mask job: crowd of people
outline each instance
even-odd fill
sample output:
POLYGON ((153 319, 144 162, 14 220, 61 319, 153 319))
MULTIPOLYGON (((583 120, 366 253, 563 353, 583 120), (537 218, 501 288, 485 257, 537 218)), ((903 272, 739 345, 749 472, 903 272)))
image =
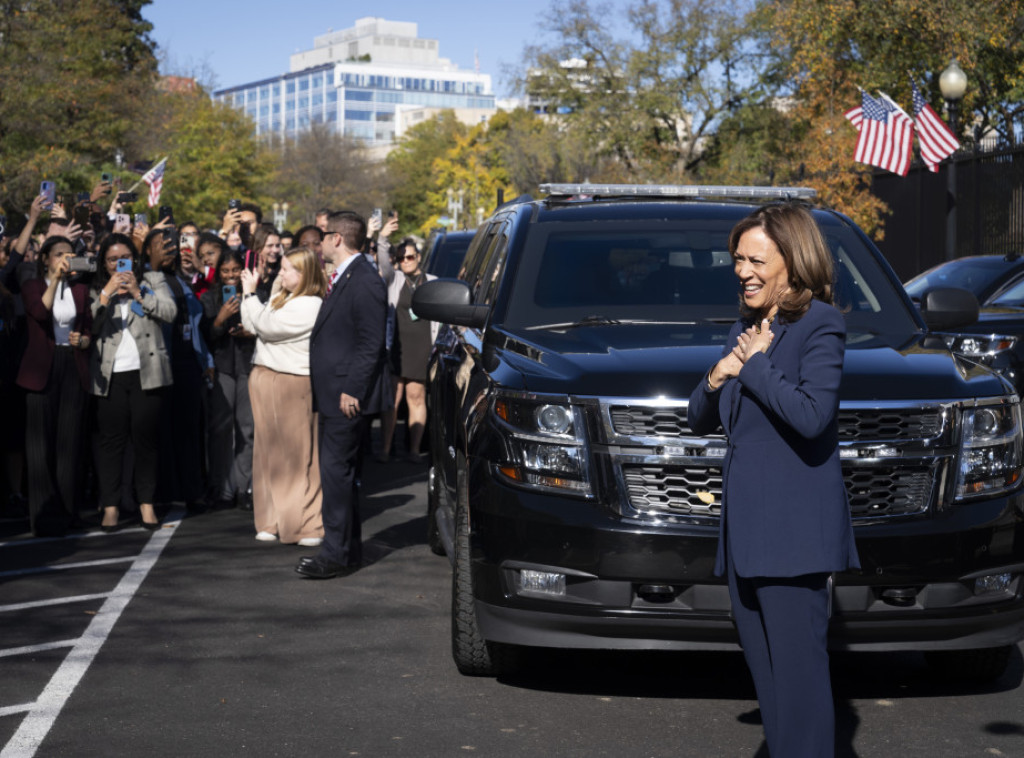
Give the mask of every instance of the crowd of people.
POLYGON ((420 270, 420 251, 412 238, 392 246, 399 216, 321 209, 315 223, 291 233, 264 222, 258 205, 231 200, 219 229, 201 230, 194 222, 177 223, 166 206, 153 226, 120 202, 132 199, 103 181, 68 207, 44 192, 33 201, 17 236, 0 227, 0 399, 7 413, 0 441, 0 504, 7 517, 24 515, 34 535, 61 535, 90 522, 81 516, 96 508, 103 531, 115 531, 129 516, 149 530, 160 527, 159 506, 183 502, 191 513, 227 506, 252 510, 255 539, 320 548, 295 567, 303 576, 326 578, 351 572, 361 561, 358 503, 359 466, 369 447, 369 421, 381 419, 382 443, 374 456, 381 462, 392 460, 397 409, 403 398, 408 408, 407 458, 422 461, 426 369, 437 325, 417 319, 411 308, 412 292, 429 277, 420 270))

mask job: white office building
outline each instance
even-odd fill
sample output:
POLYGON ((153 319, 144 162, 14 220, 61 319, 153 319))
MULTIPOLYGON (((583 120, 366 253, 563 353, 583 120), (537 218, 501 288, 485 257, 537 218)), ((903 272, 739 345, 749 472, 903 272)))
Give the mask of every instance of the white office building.
POLYGON ((293 137, 315 123, 326 123, 341 133, 380 148, 391 144, 402 134, 403 126, 422 119, 422 114, 452 108, 463 121, 474 123, 488 119, 496 110, 490 75, 464 70, 438 55, 438 40, 418 38, 417 24, 369 17, 358 20, 352 28, 315 37, 313 49, 292 54, 289 74, 215 91, 214 98, 245 111, 255 122, 258 135, 278 134, 283 137, 293 137), (419 114, 419 119, 404 116, 419 114))

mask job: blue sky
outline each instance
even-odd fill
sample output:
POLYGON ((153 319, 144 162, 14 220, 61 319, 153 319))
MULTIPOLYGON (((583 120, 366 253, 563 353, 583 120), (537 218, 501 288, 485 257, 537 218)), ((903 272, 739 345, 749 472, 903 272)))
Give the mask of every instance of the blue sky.
POLYGON ((552 0, 519 0, 501 3, 476 0, 379 0, 369 3, 340 2, 328 3, 306 0, 227 2, 219 0, 155 0, 141 12, 154 26, 151 36, 170 61, 171 73, 195 72, 206 67, 215 77, 216 87, 230 87, 288 72, 290 54, 312 48, 314 36, 354 26, 355 19, 368 16, 418 23, 420 37, 439 39, 439 55, 470 71, 474 65, 474 49, 478 51, 481 72, 490 74, 495 92, 500 97, 512 94, 505 68, 521 66, 524 46, 547 40, 545 19, 557 4, 552 0))

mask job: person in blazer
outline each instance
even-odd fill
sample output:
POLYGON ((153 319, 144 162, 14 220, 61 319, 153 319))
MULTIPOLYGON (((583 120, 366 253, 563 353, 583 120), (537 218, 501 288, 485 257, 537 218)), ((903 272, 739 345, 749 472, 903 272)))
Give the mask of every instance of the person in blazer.
POLYGON ((57 235, 46 240, 40 251, 37 277, 27 280, 21 288, 26 317, 27 346, 17 377, 17 384, 26 390, 26 449, 30 524, 34 535, 60 534, 77 520, 76 496, 78 489, 80 455, 89 379, 88 352, 92 322, 87 285, 70 273, 70 261, 74 254, 71 240, 57 235))
POLYGON ((383 280, 361 253, 365 244, 367 223, 360 215, 350 212, 331 213, 322 245, 323 257, 335 266, 326 297, 314 323, 310 339, 310 373, 315 411, 319 413, 319 445, 324 539, 316 556, 301 560, 295 570, 306 577, 324 579, 351 573, 361 565, 361 530, 356 479, 363 434, 370 415, 380 412, 387 403, 387 393, 383 392, 387 298, 383 280))
POLYGON ((833 268, 830 253, 809 211, 798 203, 766 205, 740 222, 730 233, 729 247, 741 288, 741 317, 732 328, 722 356, 690 396, 687 422, 696 434, 707 434, 722 426, 729 440, 723 466, 721 525, 715 573, 727 575, 735 623, 756 688, 769 752, 773 758, 819 758, 834 755, 834 716, 827 647, 831 573, 859 567, 838 451, 837 411, 845 342, 845 321, 833 304, 833 268))
POLYGON ((106 237, 100 248, 92 301, 94 349, 91 364, 92 391, 96 398, 96 468, 104 530, 111 531, 117 527, 125 452, 130 438, 135 456, 134 485, 143 527, 155 530, 159 524, 153 509, 159 454, 159 427, 163 390, 173 382, 170 357, 161 325, 175 322, 177 307, 162 273, 149 271, 140 280, 141 264, 135 245, 129 237, 116 233, 106 237), (128 271, 118 271, 120 261, 127 261, 128 271))

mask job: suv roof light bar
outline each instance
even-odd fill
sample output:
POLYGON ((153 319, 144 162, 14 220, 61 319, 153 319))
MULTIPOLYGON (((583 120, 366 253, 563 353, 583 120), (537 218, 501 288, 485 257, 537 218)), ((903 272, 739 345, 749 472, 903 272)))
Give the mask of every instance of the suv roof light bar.
POLYGON ((669 197, 713 198, 736 198, 774 200, 809 199, 816 197, 816 190, 804 187, 732 186, 686 185, 656 185, 547 183, 540 185, 539 190, 551 196, 568 196, 585 195, 607 197, 631 197, 636 196, 669 197))

